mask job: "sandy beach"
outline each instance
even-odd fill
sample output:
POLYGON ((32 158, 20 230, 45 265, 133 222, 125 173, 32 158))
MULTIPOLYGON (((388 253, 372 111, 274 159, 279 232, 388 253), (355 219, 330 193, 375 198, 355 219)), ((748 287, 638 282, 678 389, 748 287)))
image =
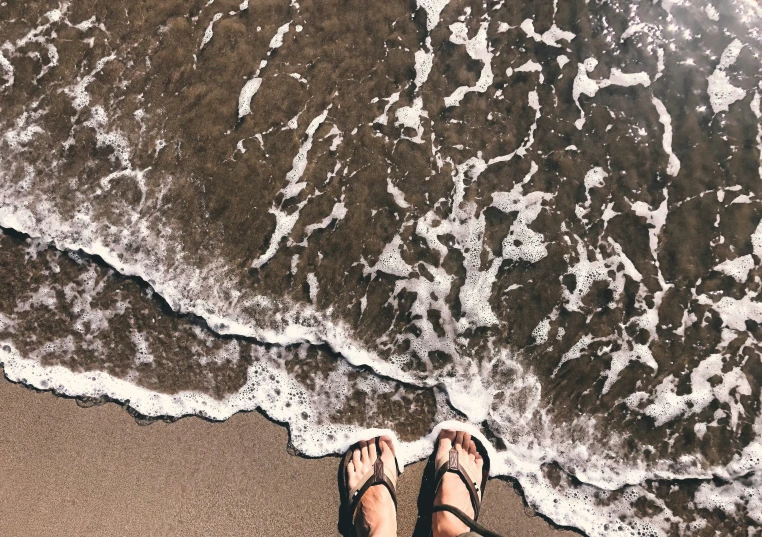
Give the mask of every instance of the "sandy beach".
MULTIPOLYGON (((0 534, 6 537, 122 535, 127 536, 268 536, 337 535, 338 491, 336 482, 337 458, 307 459, 287 454, 287 431, 257 413, 239 414, 224 423, 211 423, 194 417, 172 423, 157 422, 143 427, 115 403, 83 409, 75 401, 33 391, 2 379, 0 385, 0 534)), ((509 483, 495 479, 490 482, 484 505, 483 524, 508 536, 537 537, 560 537, 578 534, 554 529, 544 519, 525 515, 521 498, 509 483)), ((409 465, 400 480, 400 536, 412 534, 416 519, 416 500, 424 464, 409 465)))

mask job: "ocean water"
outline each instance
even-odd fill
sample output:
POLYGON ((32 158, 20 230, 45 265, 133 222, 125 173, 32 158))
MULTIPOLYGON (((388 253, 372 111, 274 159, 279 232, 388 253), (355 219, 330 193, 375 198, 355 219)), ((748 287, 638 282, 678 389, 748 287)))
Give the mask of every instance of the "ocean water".
POLYGON ((4 2, 0 7, 0 362, 8 379, 86 400, 119 400, 142 420, 197 415, 221 421, 240 411, 259 409, 290 428, 292 448, 310 457, 337 453, 379 428, 392 432, 403 464, 428 456, 441 423, 456 421, 489 444, 493 474, 515 478, 533 510, 591 536, 762 535, 762 300, 762 9, 755 0, 583 0, 511 1, 208 0, 4 2))

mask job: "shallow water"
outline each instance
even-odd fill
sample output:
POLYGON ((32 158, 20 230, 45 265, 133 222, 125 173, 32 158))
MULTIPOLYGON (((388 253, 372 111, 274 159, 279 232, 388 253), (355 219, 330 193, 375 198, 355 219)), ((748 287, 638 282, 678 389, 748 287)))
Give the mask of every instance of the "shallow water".
POLYGON ((436 424, 453 418, 477 428, 491 444, 494 473, 518 479, 530 505, 556 522, 597 535, 756 535, 762 527, 762 417, 760 410, 762 288, 762 36, 757 2, 619 1, 476 2, 452 0, 402 2, 164 1, 148 3, 83 1, 0 3, 0 283, 0 360, 9 379, 71 395, 120 400, 146 418, 199 414, 215 420, 256 408, 289 425, 293 447, 309 456, 337 453, 375 427, 393 431, 404 463, 427 455, 436 424))

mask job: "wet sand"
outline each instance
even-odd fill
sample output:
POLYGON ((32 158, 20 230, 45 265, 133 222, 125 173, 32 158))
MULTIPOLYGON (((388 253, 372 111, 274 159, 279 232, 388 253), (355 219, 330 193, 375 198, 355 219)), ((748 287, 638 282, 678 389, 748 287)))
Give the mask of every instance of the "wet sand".
MULTIPOLYGON (((305 459, 287 454, 287 431, 257 413, 239 414, 221 424, 190 417, 171 424, 160 422, 141 427, 116 403, 81 409, 75 401, 29 390, 2 379, 0 385, 0 534, 6 537, 119 535, 123 536, 268 536, 337 535, 337 458, 305 459)), ((506 481, 491 480, 485 500, 483 523, 505 535, 569 537, 578 534, 554 529, 543 518, 526 516, 520 495, 506 481)), ((416 501, 424 464, 409 465, 400 480, 400 535, 412 535, 417 514, 416 501)))

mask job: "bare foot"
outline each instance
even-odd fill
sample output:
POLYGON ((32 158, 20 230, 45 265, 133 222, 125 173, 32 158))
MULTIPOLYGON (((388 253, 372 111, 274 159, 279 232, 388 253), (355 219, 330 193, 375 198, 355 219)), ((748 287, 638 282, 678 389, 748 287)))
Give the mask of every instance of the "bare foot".
MULTIPOLYGON (((453 445, 458 450, 461 464, 467 473, 481 485, 482 470, 484 462, 476 447, 469 433, 441 430, 439 437, 440 441, 435 459, 446 456, 453 445)), ((446 472, 443 477, 434 501, 434 505, 448 505, 458 508, 470 517, 474 518, 474 510, 470 495, 466 485, 458 474, 451 472, 446 472)), ((455 537, 471 530, 452 514, 447 512, 434 512, 432 518, 433 537, 455 537)))
MULTIPOLYGON (((360 501, 355 521, 355 528, 358 535, 362 537, 395 537, 397 532, 396 509, 391 495, 387 487, 383 485, 376 485, 370 487, 364 494, 360 501)), ((367 472, 372 468, 378 457, 375 440, 359 442, 359 446, 354 449, 352 459, 347 466, 349 487, 351 489, 360 482, 367 472)), ((379 438, 380 455, 385 467, 396 471, 396 463, 390 438, 383 436, 379 438)))

